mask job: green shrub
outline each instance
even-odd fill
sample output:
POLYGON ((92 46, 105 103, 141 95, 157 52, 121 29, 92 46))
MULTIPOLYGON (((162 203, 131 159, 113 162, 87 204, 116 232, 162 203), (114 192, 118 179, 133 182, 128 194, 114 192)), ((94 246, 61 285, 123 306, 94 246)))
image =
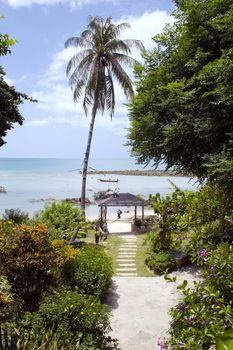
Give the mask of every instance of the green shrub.
POLYGON ((156 226, 154 226, 152 230, 149 232, 148 233, 145 240, 147 245, 149 246, 149 250, 152 252, 157 253, 160 251, 168 251, 171 247, 172 249, 172 239, 171 235, 165 235, 167 236, 163 237, 162 230, 160 227, 156 226))
POLYGON ((44 330, 49 331, 53 330, 53 331, 58 337, 62 338, 64 343, 69 344, 78 344, 77 349, 106 349, 110 348, 112 340, 105 335, 110 331, 109 316, 109 310, 106 305, 102 305, 97 297, 78 294, 67 290, 62 290, 61 292, 45 297, 37 313, 26 313, 21 323, 21 328, 23 328, 25 332, 32 330, 36 334, 43 334, 44 330), (90 346, 85 348, 85 347, 88 343, 90 346))
POLYGON ((68 282, 73 288, 74 286, 79 293, 89 294, 97 296, 101 298, 104 296, 111 284, 111 280, 113 273, 111 258, 101 249, 96 249, 96 247, 90 245, 86 245, 80 249, 80 254, 76 257, 74 265, 74 271, 72 275, 71 280, 68 282))
POLYGON ((25 332, 24 330, 14 328, 4 325, 0 330, 0 349, 3 350, 75 350, 80 349, 73 344, 66 342, 63 337, 57 335, 53 330, 47 331, 46 330, 41 334, 36 333, 32 331, 25 332))
POLYGON ((213 251, 203 249, 199 251, 199 259, 206 265, 202 272, 202 281, 197 283, 193 290, 186 287, 186 283, 183 283, 180 287, 184 295, 184 300, 171 310, 172 320, 170 330, 170 339, 167 340, 165 349, 180 350, 180 349, 189 350, 189 349, 196 350, 202 349, 209 350, 210 346, 215 344, 217 336, 221 336, 228 329, 233 328, 233 303, 232 299, 233 291, 232 273, 233 259, 233 247, 226 243, 223 243, 213 251))
POLYGON ((206 256, 204 251, 202 253, 200 259, 204 259, 205 267, 202 272, 203 276, 208 283, 214 290, 219 291, 220 295, 224 298, 224 301, 228 303, 233 307, 233 281, 232 277, 233 259, 233 246, 227 243, 222 242, 216 249, 209 253, 206 249, 206 256))
POLYGON ((40 213, 35 216, 34 220, 37 222, 41 222, 47 226, 49 233, 49 237, 51 240, 56 239, 61 239, 64 234, 67 238, 71 238, 73 232, 77 226, 84 224, 84 219, 82 211, 78 208, 69 203, 59 202, 55 202, 46 206, 40 213))
POLYGON ((160 274, 162 274, 166 272, 169 272, 175 269, 176 268, 176 264, 175 259, 168 253, 170 252, 156 252, 158 253, 153 253, 147 258, 146 263, 150 269, 152 269, 155 273, 160 274))
POLYGON ((30 226, 22 225, 15 227, 9 224, 6 228, 6 224, 1 223, 0 228, 0 260, 1 272, 7 279, 10 285, 10 289, 13 296, 20 301, 21 305, 24 310, 35 310, 38 306, 43 293, 50 286, 54 283, 54 277, 52 273, 52 270, 55 263, 55 255, 54 250, 47 237, 47 230, 44 225, 30 226))
POLYGON ((220 235, 224 230, 224 224, 221 220, 216 220, 211 222, 191 228, 188 233, 188 237, 184 244, 186 252, 191 256, 193 262, 197 262, 198 258, 198 253, 200 249, 214 249, 220 242, 220 235))
POLYGON ((5 213, 3 214, 3 218, 4 220, 8 220, 14 222, 16 224, 21 224, 26 223, 29 219, 29 214, 22 211, 18 208, 14 209, 5 209, 5 213))

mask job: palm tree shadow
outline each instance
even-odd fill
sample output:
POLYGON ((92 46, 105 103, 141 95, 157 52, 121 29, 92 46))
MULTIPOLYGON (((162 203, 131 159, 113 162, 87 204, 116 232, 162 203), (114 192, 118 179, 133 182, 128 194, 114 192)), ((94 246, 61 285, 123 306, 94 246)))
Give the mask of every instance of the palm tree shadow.
POLYGON ((116 282, 114 281, 112 281, 112 284, 108 291, 108 292, 104 300, 104 303, 108 305, 113 309, 117 309, 119 305, 118 300, 120 297, 120 296, 117 292, 118 286, 116 282))

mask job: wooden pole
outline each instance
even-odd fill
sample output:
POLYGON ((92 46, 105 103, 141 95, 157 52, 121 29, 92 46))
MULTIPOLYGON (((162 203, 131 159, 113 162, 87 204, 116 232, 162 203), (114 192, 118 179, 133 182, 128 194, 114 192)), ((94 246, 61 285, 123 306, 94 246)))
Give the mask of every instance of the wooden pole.
POLYGON ((107 206, 105 206, 105 223, 107 219, 107 206))
POLYGON ((135 217, 134 217, 136 221, 137 215, 137 204, 135 207, 135 217))
POLYGON ((102 221, 103 211, 103 207, 101 205, 100 209, 101 207, 101 223, 102 221))
POLYGON ((144 221, 144 205, 142 205, 142 224, 144 221))

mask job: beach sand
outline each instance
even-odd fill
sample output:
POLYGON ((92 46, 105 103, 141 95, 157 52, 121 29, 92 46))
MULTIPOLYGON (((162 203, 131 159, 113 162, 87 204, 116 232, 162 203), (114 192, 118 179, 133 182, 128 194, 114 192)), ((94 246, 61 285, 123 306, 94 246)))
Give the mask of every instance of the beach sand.
MULTIPOLYGON (((134 215, 134 209, 133 207, 129 209, 121 209, 122 211, 121 219, 118 219, 117 216, 117 209, 119 208, 116 208, 115 213, 107 213, 107 222, 108 224, 117 223, 130 223, 133 221, 134 215)), ((148 216, 155 215, 154 210, 151 208, 145 208, 144 213, 144 217, 148 216)), ((88 215, 87 218, 90 222, 99 218, 99 214, 95 214, 97 215, 88 215)), ((138 209, 137 214, 137 218, 141 219, 141 211, 142 210, 138 209)))

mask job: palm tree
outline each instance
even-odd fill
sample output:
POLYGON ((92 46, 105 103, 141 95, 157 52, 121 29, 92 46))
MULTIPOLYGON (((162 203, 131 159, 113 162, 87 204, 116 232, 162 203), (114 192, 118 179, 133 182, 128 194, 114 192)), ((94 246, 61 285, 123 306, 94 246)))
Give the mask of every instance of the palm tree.
POLYGON ((85 205, 86 183, 88 164, 92 138, 95 119, 98 112, 103 112, 107 110, 112 118, 115 108, 114 79, 118 82, 128 99, 133 95, 133 91, 131 79, 122 67, 122 64, 132 66, 138 62, 127 54, 131 54, 131 48, 134 46, 140 50, 144 49, 143 44, 138 40, 123 40, 119 38, 121 31, 131 26, 127 23, 122 23, 117 25, 113 24, 111 17, 109 17, 104 21, 102 17, 89 17, 89 22, 87 28, 83 31, 79 37, 71 37, 65 43, 66 48, 72 46, 81 48, 83 49, 73 56, 68 63, 66 72, 69 79, 69 83, 73 92, 73 96, 74 102, 79 101, 83 92, 83 106, 86 116, 90 107, 91 109, 91 118, 87 145, 83 164, 82 181, 81 206, 85 214, 85 205))

